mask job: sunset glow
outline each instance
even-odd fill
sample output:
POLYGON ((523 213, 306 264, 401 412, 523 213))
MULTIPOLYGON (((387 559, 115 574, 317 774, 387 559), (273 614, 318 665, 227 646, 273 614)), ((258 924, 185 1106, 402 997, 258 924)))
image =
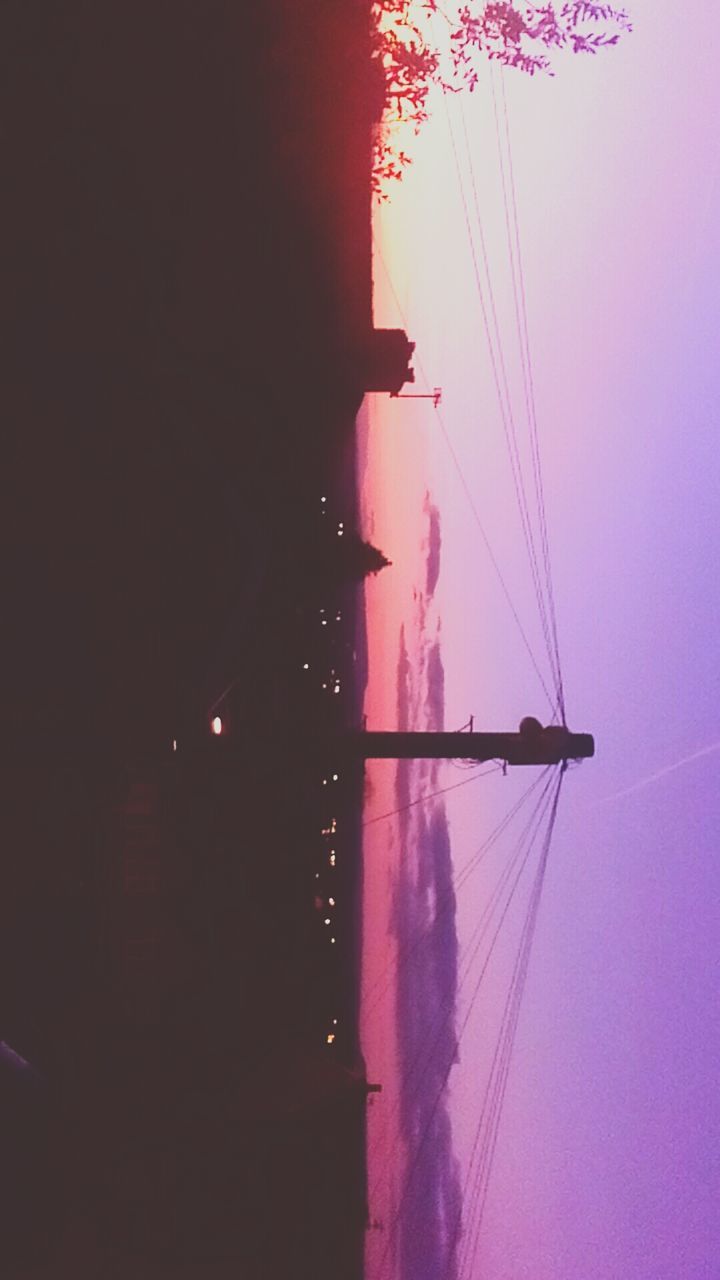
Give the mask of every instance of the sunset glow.
MULTIPOLYGON (((719 1044, 690 988, 704 990, 717 953, 716 768, 711 690, 718 603, 714 501, 718 486, 716 332, 718 185, 712 125, 719 104, 712 61, 664 5, 636 18, 636 33, 603 58, 569 60, 553 81, 486 72, 472 98, 435 98, 430 122, 415 143, 413 164, 375 217, 375 323, 404 328, 415 343, 416 390, 442 389, 442 404, 367 397, 359 425, 364 530, 392 559, 392 567, 367 585, 370 668, 365 700, 368 728, 396 728, 405 690, 412 727, 426 728, 433 695, 429 654, 440 641, 445 727, 515 728, 525 714, 550 719, 552 684, 500 408, 511 406, 527 486, 533 482, 510 243, 521 248, 548 534, 570 728, 597 734, 598 758, 567 774, 481 1228, 458 1237, 458 1276, 499 1280, 599 1280, 712 1275, 720 1247, 707 1152, 720 1118, 708 1092, 719 1044), (439 511, 440 570, 436 588, 428 591, 432 509, 439 511), (678 1175, 692 1187, 692 1203, 669 1209, 678 1175), (510 163, 519 220, 514 230, 510 163)), ((410 1236, 425 1220, 419 1190, 405 1190, 417 1139, 408 1132, 413 1087, 403 1078, 408 1032, 398 941, 398 889, 425 875, 419 853, 423 824, 400 814, 399 776, 389 763, 372 762, 367 769, 362 1034, 369 1075, 384 1082, 383 1104, 368 1114, 371 1214, 384 1228, 367 1236, 368 1280, 409 1277, 410 1236)), ((496 953, 476 1009, 460 984, 455 1027, 469 1019, 446 1090, 459 1188, 472 1165, 479 1104, 513 965, 511 949, 496 953)), ((411 810, 447 818, 456 875, 531 781, 510 770, 411 810)), ((459 971, 504 855, 457 889, 459 971)), ((410 774, 411 797, 455 784, 458 770, 447 765, 431 788, 418 769, 410 774)), ((449 1161, 433 1194, 452 1192, 449 1161)))

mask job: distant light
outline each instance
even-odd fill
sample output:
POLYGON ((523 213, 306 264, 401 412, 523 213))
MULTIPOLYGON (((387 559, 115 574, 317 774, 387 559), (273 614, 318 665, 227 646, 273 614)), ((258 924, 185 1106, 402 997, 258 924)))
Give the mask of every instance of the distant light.
POLYGON ((328 1033, 326 1039, 327 1044, 332 1044, 334 1041, 335 1037, 334 1033, 328 1033))
POLYGON ((335 937, 331 937, 330 941, 333 945, 336 941, 335 937))
POLYGON ((338 1024, 338 1020, 339 1019, 335 1018, 333 1020, 333 1025, 337 1025, 338 1024))
POLYGON ((324 920, 325 925, 330 925, 331 923, 331 919, 329 918, 325 918, 325 922, 324 920))
POLYGON ((221 717, 217 716, 211 720, 211 731, 215 736, 222 734, 223 728, 223 723, 221 717))
POLYGON ((308 670, 309 668, 309 662, 308 664, 307 662, 303 664, 303 668, 304 670, 308 670))
POLYGON ((325 626, 327 625, 327 621, 326 619, 322 619, 321 625, 325 626))
POLYGON ((325 498, 327 497, 323 496, 321 498, 321 503, 325 503, 327 499, 325 498))
POLYGON ((316 873, 315 874, 315 879, 319 879, 320 877, 320 873, 318 872, 316 873))
POLYGON ((333 897, 328 898, 328 905, 334 907, 335 905, 335 901, 333 897))
POLYGON ((173 738, 172 747, 173 752, 177 752, 177 740, 173 738))
POLYGON ((323 785, 327 785, 327 778, 323 778, 322 783, 323 785))
POLYGON ((337 532, 337 536, 343 536, 343 532, 342 528, 339 528, 337 532))
POLYGON ((334 852, 330 854, 329 861, 331 866, 334 867, 336 864, 336 856, 334 852))
POLYGON ((336 772, 332 776, 333 781, 337 781, 339 776, 336 772))

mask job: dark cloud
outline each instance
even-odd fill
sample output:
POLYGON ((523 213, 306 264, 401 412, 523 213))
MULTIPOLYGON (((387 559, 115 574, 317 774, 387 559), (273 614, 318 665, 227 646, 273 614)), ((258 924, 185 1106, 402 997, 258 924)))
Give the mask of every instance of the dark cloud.
POLYGON ((427 542, 428 550, 426 564, 426 583, 425 590, 428 600, 432 597, 436 588, 439 576, 441 545, 440 517, 438 509, 430 501, 428 492, 425 498, 425 508, 429 521, 429 526, 427 542))
MULTIPOLYGON (((450 1280, 457 1277, 454 1239, 461 1216, 461 1189, 445 1092, 446 1077, 457 1056, 455 1020, 458 954, 450 838, 444 805, 438 797, 420 805, 413 802, 437 789, 438 766, 434 761, 399 760, 396 772, 396 800, 399 812, 400 855, 392 905, 391 927, 398 945, 397 1026, 401 1079, 401 1126, 412 1164, 405 1202, 397 1224, 397 1247, 403 1280, 433 1280, 440 1275, 450 1280)), ((425 633, 427 601, 421 592, 416 599, 417 613, 414 625, 420 642, 411 662, 405 628, 400 629, 397 670, 397 726, 403 731, 424 722, 430 729, 441 729, 444 721, 444 673, 438 639, 429 640, 425 633)), ((439 531, 435 536, 435 555, 439 554, 439 531)))
POLYGON ((435 641, 429 649, 426 660, 426 703, 427 725, 430 730, 441 731, 444 726, 444 669, 441 657, 439 641, 435 641))
POLYGON ((397 723, 400 731, 406 731, 409 726, 412 680, 412 673, 405 638, 405 627, 401 626, 399 636, 399 653, 396 674, 397 702, 397 723))
MULTIPOLYGON (((397 1228, 401 1275, 416 1280, 429 1280, 440 1275, 455 1280, 457 1273, 453 1240, 461 1214, 461 1190, 445 1091, 446 1077, 457 1056, 455 1021, 458 955, 450 842, 444 805, 436 802, 430 810, 421 805, 401 816, 401 844, 409 853, 401 860, 393 907, 393 926, 402 957, 398 973, 398 1039, 402 1079, 401 1123, 411 1162, 405 1202, 397 1228)), ((425 766, 406 761, 398 763, 397 792, 399 805, 427 784, 425 766)))

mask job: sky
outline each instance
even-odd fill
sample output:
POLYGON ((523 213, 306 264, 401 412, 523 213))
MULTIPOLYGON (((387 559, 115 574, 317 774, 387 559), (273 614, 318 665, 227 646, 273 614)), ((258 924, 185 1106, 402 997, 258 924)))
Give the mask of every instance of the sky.
MULTIPOLYGON (((564 779, 483 1219, 473 1261, 462 1253, 455 1274, 493 1280, 686 1280, 719 1274, 720 1106, 717 1093, 720 872, 717 862, 720 744, 717 648, 720 578, 717 569, 719 184, 715 28, 709 3, 694 8, 692 23, 662 0, 630 6, 635 31, 600 57, 566 59, 553 78, 504 77, 558 634, 569 727, 596 735, 597 755, 564 779)), ((435 100, 430 123, 413 143, 414 164, 375 217, 375 324, 403 326, 415 343, 416 390, 443 388, 439 414, 429 402, 368 397, 359 424, 364 529, 394 563, 368 586, 370 677, 365 701, 369 727, 427 726, 441 715, 446 727, 513 729, 524 714, 550 719, 550 708, 488 553, 488 542, 547 684, 550 677, 514 492, 468 234, 470 224, 487 312, 490 305, 478 228, 482 224, 499 332, 522 464, 530 478, 530 459, 490 73, 472 96, 435 100), (439 556, 437 583, 427 568, 439 556)), ((422 1274, 408 1247, 424 1219, 404 1188, 418 1131, 407 1067, 429 1030, 410 1026, 412 1004, 438 1002, 437 969, 406 959, 407 937, 426 920, 446 875, 444 831, 455 876, 533 779, 522 771, 487 776, 385 821, 373 820, 411 798, 469 778, 454 763, 402 774, 380 763, 369 767, 365 861, 364 1046, 370 1074, 387 1082, 370 1118, 371 1212, 382 1227, 369 1234, 368 1276, 422 1274)), ((413 1176, 450 1204, 470 1165, 482 1086, 510 973, 512 945, 487 976, 488 993, 471 1008, 461 965, 494 882, 486 867, 465 880, 444 920, 444 962, 458 1030, 469 1013, 435 1127, 447 1116, 453 1144, 430 1138, 437 1165, 413 1176), (453 980, 446 964, 457 944, 460 969, 453 980)), ((493 79, 504 145, 503 87, 493 79)), ((516 847, 509 837, 496 865, 516 847)))

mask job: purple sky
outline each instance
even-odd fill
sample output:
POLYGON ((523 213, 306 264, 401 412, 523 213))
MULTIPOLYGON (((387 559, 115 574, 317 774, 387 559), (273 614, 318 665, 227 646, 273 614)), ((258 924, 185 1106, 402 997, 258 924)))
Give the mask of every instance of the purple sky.
MULTIPOLYGON (((565 780, 474 1275, 487 1280, 701 1280, 720 1268, 720 1107, 718 1102, 720 921, 718 750, 627 794, 609 798, 720 739, 718 652, 720 573, 717 567, 720 209, 717 125, 719 101, 710 5, 695 6, 691 23, 664 0, 632 10, 635 32, 602 57, 570 61, 550 81, 505 75, 561 654, 571 727, 597 735, 597 757, 565 780)), ((478 727, 513 729, 522 714, 547 715, 544 695, 503 597, 442 430, 446 431, 536 654, 542 647, 482 321, 445 107, 440 100, 406 181, 377 219, 376 324, 405 324, 416 343, 419 388, 442 386, 441 423, 425 403, 370 400, 366 412, 365 518, 394 565, 372 585, 369 712, 374 726, 395 716, 399 626, 405 626, 410 663, 440 626, 446 727, 459 727, 473 712, 478 727), (427 585, 428 492, 439 513, 442 542, 439 579, 429 616, 418 617, 417 596, 427 585)), ((472 228, 478 230, 460 112, 464 110, 517 431, 526 431, 489 80, 473 98, 449 103, 472 228)), ((445 797, 453 861, 459 867, 532 778, 490 778, 445 797)), ((477 1120, 473 1107, 492 1023, 492 1009, 470 1020, 451 1079, 450 1112, 460 1173, 466 1166, 477 1120)), ((458 891, 457 922, 461 954, 489 889, 481 875, 458 891)), ((440 784, 461 777, 447 765, 440 784)))

